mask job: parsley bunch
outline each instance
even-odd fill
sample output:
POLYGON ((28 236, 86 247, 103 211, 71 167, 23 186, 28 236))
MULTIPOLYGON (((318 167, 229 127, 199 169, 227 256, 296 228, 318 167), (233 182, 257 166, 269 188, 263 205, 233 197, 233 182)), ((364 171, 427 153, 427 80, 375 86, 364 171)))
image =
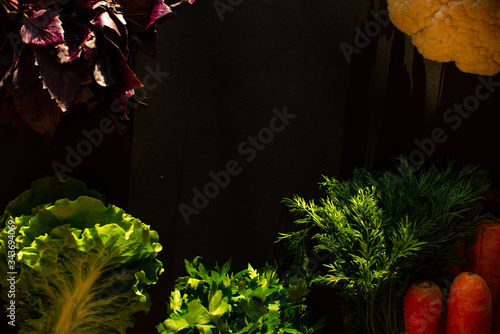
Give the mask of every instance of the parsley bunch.
POLYGON ((196 257, 193 262, 185 261, 188 276, 178 278, 175 288, 171 295, 168 307, 168 318, 156 327, 161 334, 179 333, 186 334, 196 333, 215 334, 231 333, 238 334, 264 333, 268 334, 283 333, 300 334, 315 333, 323 326, 322 321, 318 321, 309 327, 310 316, 304 303, 305 299, 309 292, 305 281, 296 277, 292 278, 287 286, 279 282, 275 268, 267 265, 258 272, 249 265, 247 269, 234 274, 229 272, 230 268, 229 262, 208 272, 196 257))

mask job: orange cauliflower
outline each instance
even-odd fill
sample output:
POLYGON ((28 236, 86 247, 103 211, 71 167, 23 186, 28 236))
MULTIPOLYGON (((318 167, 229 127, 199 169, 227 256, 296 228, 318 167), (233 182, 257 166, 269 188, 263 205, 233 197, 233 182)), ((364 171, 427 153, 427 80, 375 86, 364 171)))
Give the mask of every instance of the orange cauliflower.
POLYGON ((388 0, 388 4, 391 20, 397 28, 411 37, 413 43, 424 57, 431 60, 442 62, 455 61, 457 67, 464 72, 486 75, 494 75, 500 71, 500 0, 388 0))

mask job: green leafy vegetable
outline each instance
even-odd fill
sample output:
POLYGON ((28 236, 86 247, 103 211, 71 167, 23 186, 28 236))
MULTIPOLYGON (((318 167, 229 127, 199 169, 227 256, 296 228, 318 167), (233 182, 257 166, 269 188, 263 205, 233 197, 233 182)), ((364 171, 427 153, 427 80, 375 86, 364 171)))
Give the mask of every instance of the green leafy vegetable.
POLYGON ((285 240, 290 257, 305 269, 309 263, 305 242, 313 238, 317 243, 312 250, 326 252, 330 255, 324 264, 326 272, 312 273, 313 283, 335 287, 347 299, 350 311, 346 317, 346 324, 357 333, 402 333, 402 302, 406 287, 418 278, 425 278, 440 282, 446 280, 446 270, 462 261, 456 254, 457 248, 480 231, 480 223, 487 217, 481 214, 481 194, 490 187, 485 173, 476 166, 467 166, 458 170, 451 162, 444 170, 433 166, 427 170, 410 166, 404 159, 399 159, 399 173, 385 172, 372 175, 366 169, 357 169, 351 180, 343 182, 328 177, 320 184, 325 196, 319 200, 319 204, 297 197, 284 200, 291 210, 302 217, 295 222, 302 227, 299 231, 281 234, 280 240, 285 240))
MULTIPOLYGON (((16 272, 16 323, 22 327, 20 333, 81 333, 124 333, 135 321, 133 314, 140 311, 148 311, 151 305, 147 290, 148 285, 156 283, 163 269, 161 262, 155 258, 162 247, 158 242, 158 234, 139 220, 127 214, 123 210, 112 205, 105 206, 96 192, 89 192, 98 198, 75 195, 80 191, 89 193, 85 188, 71 187, 82 183, 71 181, 54 192, 50 186, 45 193, 52 196, 72 194, 76 199, 61 198, 52 203, 39 205, 38 194, 42 197, 44 193, 38 187, 50 185, 56 180, 45 180, 34 184, 34 188, 10 204, 2 218, 4 222, 15 221, 16 257, 8 256, 8 272, 16 272), (26 214, 26 208, 22 208, 22 202, 34 206, 30 214, 26 214), (14 207, 18 208, 21 215, 13 215, 14 207)), ((5 253, 11 239, 10 227, 15 225, 10 223, 0 231, 0 253, 5 253)), ((12 274, 3 272, 1 277, 2 285, 6 287, 12 274)), ((1 292, 4 300, 9 300, 6 288, 1 292)))
MULTIPOLYGON (((88 190, 84 183, 75 179, 68 177, 64 177, 60 179, 56 177, 44 177, 32 182, 31 189, 24 192, 8 204, 3 214, 0 218, 0 230, 2 230, 7 226, 7 221, 13 217, 19 217, 23 215, 30 215, 38 210, 36 208, 48 203, 53 203, 59 199, 66 198, 73 200, 83 195, 95 198, 105 203, 105 196, 94 190, 88 190)), ((3 277, 7 271, 7 246, 3 243, 7 240, 0 238, 0 277, 3 277)))
POLYGON ((168 310, 168 318, 156 327, 161 334, 178 333, 186 334, 197 333, 215 334, 230 333, 239 334, 260 333, 264 334, 285 333, 305 334, 317 332, 323 325, 321 320, 308 327, 311 319, 304 302, 309 291, 304 280, 293 277, 287 286, 279 283, 275 269, 267 265, 260 271, 255 270, 249 265, 247 269, 234 274, 229 272, 230 268, 230 262, 209 271, 199 262, 197 257, 191 262, 185 261, 188 276, 178 278, 175 289, 171 294, 168 310))

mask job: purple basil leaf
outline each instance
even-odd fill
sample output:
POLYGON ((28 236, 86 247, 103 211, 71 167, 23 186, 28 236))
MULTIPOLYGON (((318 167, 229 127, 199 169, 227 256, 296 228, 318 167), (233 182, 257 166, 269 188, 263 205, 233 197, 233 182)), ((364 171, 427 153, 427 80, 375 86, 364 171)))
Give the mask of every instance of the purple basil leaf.
POLYGON ((63 42, 64 40, 62 24, 58 16, 58 12, 46 10, 33 11, 30 17, 22 17, 23 26, 21 28, 21 33, 22 39, 25 44, 45 45, 52 44, 57 44, 63 42))
POLYGON ((18 10, 19 6, 18 1, 16 0, 4 0, 0 2, 0 3, 5 4, 6 7, 10 10, 14 10, 14 11, 18 10))
POLYGON ((14 36, 19 38, 18 42, 22 44, 20 40, 20 36, 13 34, 9 35, 10 27, 10 21, 5 12, 6 11, 1 10, 0 19, 0 87, 2 87, 6 79, 10 76, 13 71, 13 68, 17 62, 18 58, 18 54, 15 49, 14 36))
POLYGON ((76 22, 76 15, 72 13, 72 15, 63 20, 64 38, 64 43, 57 46, 59 52, 58 53, 59 60, 61 63, 70 62, 80 57, 84 44, 92 38, 90 30, 83 24, 76 22))
POLYGON ((120 86, 122 90, 127 90, 142 87, 142 85, 128 65, 125 57, 118 47, 110 40, 104 36, 97 39, 97 48, 98 52, 93 74, 94 75, 94 79, 99 85, 104 87, 113 86, 120 86))
POLYGON ((109 92, 110 97, 113 102, 113 108, 116 108, 115 113, 116 116, 120 116, 125 120, 129 120, 128 113, 130 111, 127 105, 128 102, 131 97, 135 94, 135 90, 133 89, 129 89, 131 90, 121 91, 117 91, 117 90, 109 92))
POLYGON ((150 15, 148 24, 145 28, 144 30, 148 29, 151 25, 155 23, 155 21, 170 13, 172 13, 171 9, 162 1, 164 0, 156 0, 156 2, 150 15))
POLYGON ((104 11, 99 13, 98 13, 92 21, 91 24, 96 27, 100 29, 107 27, 111 29, 116 32, 120 37, 121 35, 120 30, 113 19, 111 17, 108 11, 104 11))
POLYGON ((40 76, 45 86, 53 99, 55 99, 62 111, 67 111, 73 100, 79 88, 86 71, 88 71, 89 65, 87 59, 77 59, 70 63, 59 63, 58 59, 52 53, 49 47, 38 46, 35 51, 36 59, 39 68, 40 76))
POLYGON ((2 88, 7 80, 12 74, 16 68, 17 65, 19 60, 19 57, 16 57, 12 59, 12 60, 9 67, 5 71, 0 79, 0 89, 2 88))
POLYGON ((88 39, 87 40, 84 44, 82 52, 81 57, 86 59, 88 60, 95 55, 96 49, 96 37, 94 32, 92 31, 89 35, 88 39))
POLYGON ((122 6, 125 19, 126 19, 129 31, 138 32, 143 32, 156 21, 164 17, 172 17, 175 15, 165 3, 161 0, 118 0, 118 3, 122 6))
POLYGON ((31 49, 25 48, 12 77, 12 88, 14 105, 17 111, 27 124, 36 131, 48 137, 52 137, 59 121, 60 114, 60 110, 56 103, 51 97, 47 90, 43 88, 42 82, 39 76, 39 71, 35 65, 35 61, 33 53, 31 49))
POLYGON ((169 20, 175 17, 177 15, 172 11, 176 11, 194 3, 196 1, 194 0, 182 0, 178 2, 170 5, 169 6, 170 10, 173 12, 169 15, 164 16, 155 21, 157 22, 155 23, 164 23, 169 20))
MULTIPOLYGON (((22 41, 20 40, 20 36, 10 33, 11 28, 10 23, 11 23, 9 18, 4 10, 0 10, 0 89, 2 88, 8 78, 10 77, 14 70, 19 58, 19 53, 15 49, 16 47, 13 35, 18 39, 18 43, 22 44, 22 41)), ((3 99, 4 95, 0 97, 3 99)), ((0 99, 0 105, 2 102, 0 99)))
POLYGON ((185 7, 194 3, 196 1, 194 0, 182 0, 178 2, 173 4, 169 5, 173 10, 177 10, 185 7))
POLYGON ((95 32, 102 34, 111 41, 118 46, 127 59, 128 57, 128 46, 127 42, 128 38, 128 32, 125 26, 126 22, 122 15, 116 13, 110 9, 105 9, 102 12, 102 5, 100 8, 101 12, 95 16, 91 23, 94 27, 98 28, 95 32))

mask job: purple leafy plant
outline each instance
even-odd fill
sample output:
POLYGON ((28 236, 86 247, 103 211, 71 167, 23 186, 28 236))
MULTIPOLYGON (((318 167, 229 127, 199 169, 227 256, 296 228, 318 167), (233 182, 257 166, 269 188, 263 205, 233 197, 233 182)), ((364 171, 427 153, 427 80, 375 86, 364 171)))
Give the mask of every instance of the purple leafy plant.
POLYGON ((69 110, 84 86, 89 87, 94 96, 103 101, 108 106, 112 100, 119 99, 125 118, 127 117, 125 108, 127 101, 142 84, 135 75, 131 67, 132 60, 136 53, 141 52, 152 58, 156 50, 156 24, 165 22, 175 17, 175 11, 194 2, 194 0, 185 0, 172 4, 168 4, 161 0, 0 0, 0 123, 15 123, 20 120, 28 124, 31 128, 49 138, 53 136, 61 115, 69 110))

